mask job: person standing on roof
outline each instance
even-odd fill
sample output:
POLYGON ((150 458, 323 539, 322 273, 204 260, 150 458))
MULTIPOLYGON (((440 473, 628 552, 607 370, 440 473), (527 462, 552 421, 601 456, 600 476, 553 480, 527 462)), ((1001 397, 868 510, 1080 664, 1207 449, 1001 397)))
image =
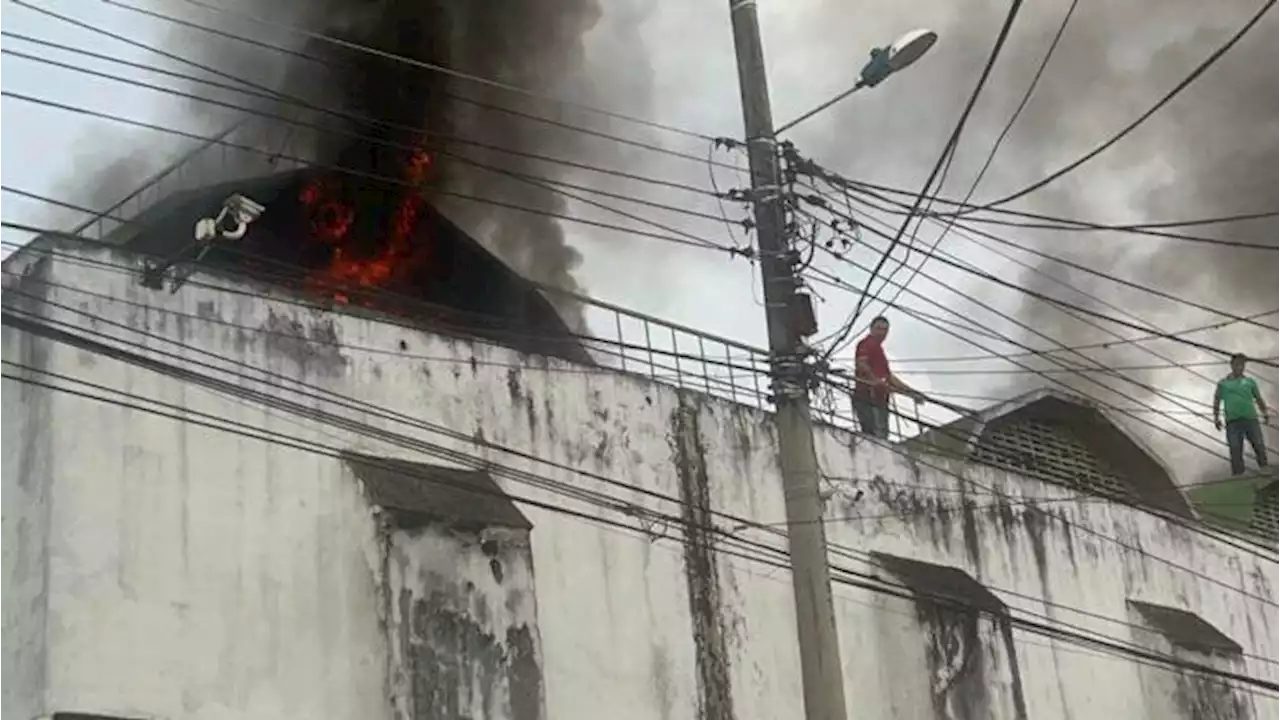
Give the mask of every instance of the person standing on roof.
POLYGON ((884 316, 878 316, 872 320, 868 334, 858 342, 855 352, 856 378, 853 400, 854 409, 861 431, 866 434, 885 439, 889 438, 889 401, 893 392, 899 392, 910 396, 918 402, 926 402, 925 396, 899 380, 891 371, 882 345, 889 331, 889 322, 884 316))
POLYGON ((1264 424, 1268 422, 1268 410, 1255 381, 1244 374, 1247 358, 1244 354, 1235 354, 1230 359, 1231 373, 1218 382, 1213 399, 1213 416, 1215 428, 1222 431, 1223 427, 1219 408, 1225 415, 1226 438, 1229 448, 1232 475, 1244 474, 1243 443, 1247 438, 1253 449, 1259 469, 1266 469, 1268 465, 1265 443, 1260 426, 1259 417, 1264 424))

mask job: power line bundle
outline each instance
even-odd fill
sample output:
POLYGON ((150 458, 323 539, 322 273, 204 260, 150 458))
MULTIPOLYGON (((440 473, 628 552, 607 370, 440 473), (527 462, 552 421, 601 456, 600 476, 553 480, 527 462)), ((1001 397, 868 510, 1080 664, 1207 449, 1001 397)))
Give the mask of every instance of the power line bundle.
MULTIPOLYGON (((544 465, 631 493, 638 493, 664 510, 657 510, 610 493, 554 479, 505 464, 485 461, 486 466, 510 481, 534 487, 557 501, 532 496, 512 498, 539 509, 647 537, 652 542, 670 540, 665 531, 657 534, 651 528, 686 525, 690 522, 680 511, 685 501, 646 488, 569 466, 557 465, 535 455, 500 446, 370 404, 237 363, 235 359, 213 356, 214 363, 195 360, 190 354, 212 355, 203 350, 147 332, 145 328, 119 323, 47 301, 45 305, 83 316, 89 323, 69 323, 15 310, 6 310, 5 324, 57 342, 69 344, 242 402, 307 419, 315 424, 336 427, 358 436, 462 464, 480 463, 481 457, 456 449, 458 444, 475 443, 486 453, 508 454, 527 464, 544 465), (405 425, 423 432, 445 436, 454 446, 435 443, 354 419, 334 409, 325 410, 315 407, 324 403, 391 424, 405 425), (145 348, 140 340, 123 338, 100 330, 110 325, 133 336, 148 338, 145 348), (177 352, 167 352, 151 346, 151 340, 176 345, 177 352), (559 498, 571 499, 587 509, 566 508, 559 498), (210 372, 228 376, 215 378, 210 372), (227 364, 240 366, 229 371, 227 364)), ((809 279, 843 291, 859 291, 850 282, 819 269, 813 262, 820 252, 847 264, 854 264, 830 248, 822 250, 817 236, 822 227, 833 227, 836 237, 850 246, 867 244, 860 231, 880 235, 890 242, 857 298, 857 306, 848 322, 835 333, 824 359, 830 358, 853 329, 861 310, 893 284, 897 269, 887 275, 879 291, 872 293, 873 283, 898 246, 919 250, 913 239, 906 239, 908 227, 915 219, 917 234, 923 221, 948 220, 944 230, 932 247, 922 252, 923 259, 884 306, 897 308, 934 328, 970 342, 983 350, 983 357, 1006 361, 1052 381, 1055 374, 1070 374, 1088 377, 1095 373, 1143 386, 1124 372, 1138 369, 1131 367, 1108 367, 1082 354, 1080 347, 1068 346, 1041 332, 1035 333, 1055 346, 1044 349, 1031 348, 988 328, 986 333, 1020 348, 1021 353, 1001 353, 971 342, 973 320, 969 319, 970 330, 953 331, 896 302, 917 276, 930 277, 921 268, 932 259, 984 281, 1017 291, 1045 303, 1100 322, 1142 332, 1143 336, 1127 337, 1116 334, 1117 340, 1103 345, 1131 345, 1158 338, 1217 354, 1226 354, 1225 350, 1183 337, 1198 330, 1237 323, 1268 327, 1258 319, 1275 313, 1235 315, 1184 299, 1180 301, 1226 318, 1223 322, 1177 332, 1165 332, 1131 315, 1129 320, 1091 310, 1024 288, 937 250, 942 238, 954 228, 977 232, 957 219, 963 215, 970 222, 1008 222, 969 215, 975 213, 1019 215, 997 207, 1040 188, 1104 151, 1161 107, 1167 98, 1128 128, 1081 159, 1023 191, 984 206, 968 204, 979 183, 981 173, 963 200, 956 202, 940 198, 942 181, 934 188, 934 180, 944 176, 952 163, 964 125, 1000 52, 1021 3, 1015 0, 982 76, 928 180, 910 205, 887 199, 894 191, 848 180, 804 159, 804 165, 809 177, 845 192, 849 212, 835 210, 832 198, 811 187, 815 195, 794 197, 791 209, 799 227, 803 223, 809 231, 809 255, 801 264, 809 279), (866 213, 855 213, 849 196, 872 197, 905 211, 905 220, 893 237, 870 229, 866 213), (1037 357, 1058 365, 1058 369, 1048 371, 1019 364, 1015 357, 1037 357), (1072 352, 1084 359, 1084 364, 1066 362, 1055 353, 1072 352), (931 211, 935 203, 957 208, 955 212, 945 213, 931 211)), ((720 203, 719 214, 628 195, 525 173, 517 173, 482 163, 440 145, 431 149, 449 160, 514 179, 604 210, 662 231, 654 232, 562 214, 549 214, 557 219, 754 260, 752 251, 733 240, 734 225, 724 210, 723 202, 742 202, 743 196, 732 191, 722 193, 716 185, 715 167, 742 170, 738 165, 714 162, 710 154, 705 158, 609 133, 578 127, 565 122, 488 104, 485 111, 513 113, 530 122, 551 123, 569 131, 588 133, 600 138, 707 165, 712 186, 708 189, 677 181, 593 165, 566 158, 535 156, 535 160, 651 186, 677 190, 720 203), (639 213, 617 208, 568 191, 606 197, 707 222, 723 223, 730 229, 730 244, 709 241, 702 234, 671 227, 639 213)), ((335 447, 254 427, 212 414, 171 406, 121 390, 7 361, 6 380, 150 413, 179 422, 249 437, 262 442, 328 457, 339 457, 340 451, 335 447)), ((1278 690, 1275 683, 1258 678, 1187 662, 1167 654, 1151 652, 1127 640, 1092 631, 1020 609, 1012 619, 1014 626, 1026 632, 1146 665, 1213 678, 1248 692, 1278 690)), ((200 66, 186 59, 42 9, 21 0, 14 0, 15 4, 134 45, 231 81, 222 83, 143 64, 127 62, 41 39, 5 32, 3 36, 192 82, 313 111, 335 118, 369 120, 311 104, 253 84, 218 69, 200 66)), ((260 120, 322 132, 352 133, 316 123, 307 123, 283 114, 256 110, 240 102, 225 102, 7 49, 3 53, 116 82, 124 83, 257 116, 260 120)), ((569 106, 708 143, 712 147, 724 140, 665 124, 541 96, 511 86, 407 58, 390 56, 391 60, 417 65, 423 72, 439 72, 563 106, 569 106)), ((188 132, 154 123, 143 123, 116 115, 29 95, 3 91, 5 97, 206 143, 267 154, 260 149, 204 134, 188 132)), ((774 568, 789 569, 784 550, 775 543, 739 537, 740 530, 728 530, 714 523, 701 529, 717 536, 717 552, 774 568)), ((1275 603, 1240 586, 1156 555, 1125 541, 1063 519, 1064 523, 1118 547, 1231 591, 1256 602, 1275 603)), ((906 598, 919 596, 903 585, 875 574, 833 565, 837 583, 887 595, 906 598)), ((1168 233, 1160 223, 1105 227, 1065 218, 1030 218, 1058 228, 1121 231, 1192 239, 1179 233, 1168 233)), ((375 49, 234 13, 238 17, 291 33, 301 33, 323 42, 344 43, 357 52, 380 53, 375 49)), ((735 523, 734 527, 768 533, 777 542, 784 534, 770 531, 767 522, 713 512, 717 519, 735 523)), ((108 0, 112 5, 227 37, 222 31, 139 8, 114 0, 108 0)), ((478 196, 440 190, 440 194, 525 212, 545 213, 536 208, 522 207, 478 196)), ((1135 398, 1125 395, 1132 403, 1122 409, 1136 418, 1139 411, 1159 413, 1171 421, 1189 427, 1175 417, 1135 398)), ((1210 218, 1167 224, 1171 227, 1185 227, 1275 215, 1271 213, 1258 213, 1246 218, 1210 218)), ((517 152, 463 137, 439 138, 451 144, 467 145, 498 152, 517 152)), ((866 553, 834 545, 830 551, 839 557, 873 565, 866 553)), ((961 486, 972 486, 995 497, 999 494, 941 466, 926 464, 957 479, 961 486)), ((943 597, 927 598, 957 610, 982 613, 991 611, 943 597)), ((1261 12, 1208 63, 1221 56, 1275 2, 1271 0, 1261 12)), ((756 371, 754 356, 750 368, 727 356, 720 368, 756 371)), ((1073 2, 1045 59, 1046 64, 1076 7, 1073 2)), ((59 204, 56 200, 14 188, 4 190, 38 201, 59 204)), ((1006 130, 1013 125, 1040 77, 1038 72, 1006 130)), ((1201 528, 1197 530, 1247 552, 1259 553, 1201 528)), ((1216 455, 1220 451, 1204 447, 1162 426, 1166 433, 1216 455)), ((677 364, 682 357, 709 362, 705 356, 683 355, 673 350, 669 353, 677 364)), ((196 0, 184 1, 215 12, 232 13, 196 0)), ((37 232, 43 229, 6 221, 3 226, 37 232)), ((823 373, 822 381, 839 388, 842 381, 823 373)), ((281 52, 290 52, 281 47, 231 37, 281 52)), ((1194 364, 1169 361, 1165 367, 1188 369, 1194 364)), ((1202 72, 1206 64, 1175 90, 1171 97, 1202 72)), ((364 174, 369 179, 395 183, 398 179, 364 174)), ((299 268, 277 267, 273 271, 285 276, 299 268)), ((1121 394, 1114 387, 1094 380, 1106 392, 1121 394)), ((333 172, 355 172, 350 168, 326 167, 333 172)), ((1060 607, 1085 615, 1092 614, 1081 608, 1060 607)), ((1000 146, 999 140, 988 157, 987 167, 1000 146)), ((1123 620, 1094 615, 1110 622, 1125 624, 1123 620)), ((1111 276, 1112 281, 1133 286, 1131 282, 1111 276)), ((361 136, 364 141, 388 143, 384 140, 361 136)), ((944 311, 955 313, 954 308, 938 305, 944 311)), ((294 161, 306 164, 305 158, 289 157, 294 161)), ((1064 500, 1083 502, 1085 498, 1077 497, 1064 500)), ((1252 657, 1274 664, 1275 659, 1252 657)), ((750 223, 743 221, 742 228, 750 230, 750 223)), ((50 252, 33 247, 30 252, 50 252)), ((972 303, 975 298, 958 293, 972 303)), ((1051 518, 1045 510, 1033 510, 1051 518)), ((1039 603, 1043 599, 1026 597, 1039 603)), ((114 302, 120 298, 102 298, 114 302)), ((900 268, 909 266, 905 259, 900 268)))

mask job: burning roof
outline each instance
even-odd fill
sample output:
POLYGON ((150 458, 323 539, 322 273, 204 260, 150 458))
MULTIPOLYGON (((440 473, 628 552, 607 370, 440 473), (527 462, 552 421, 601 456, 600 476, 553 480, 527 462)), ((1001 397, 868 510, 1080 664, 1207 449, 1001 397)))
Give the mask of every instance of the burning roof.
POLYGON ((161 258, 193 257, 192 229, 200 218, 216 216, 230 194, 241 193, 265 207, 239 240, 215 242, 199 262, 200 269, 230 271, 308 295, 384 313, 440 332, 479 336, 519 351, 591 363, 591 358, 535 284, 518 275, 433 207, 420 183, 428 182, 432 162, 427 154, 409 154, 403 166, 403 181, 369 180, 313 168, 214 185, 173 196, 140 215, 117 238, 125 248, 161 258))

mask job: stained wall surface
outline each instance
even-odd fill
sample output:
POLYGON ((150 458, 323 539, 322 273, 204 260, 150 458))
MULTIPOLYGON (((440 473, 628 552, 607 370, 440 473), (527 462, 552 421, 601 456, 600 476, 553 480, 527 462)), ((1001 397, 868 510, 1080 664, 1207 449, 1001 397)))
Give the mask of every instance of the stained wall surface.
MULTIPOLYGON (((798 650, 785 547, 775 431, 767 414, 621 373, 588 369, 401 327, 384 319, 322 311, 255 288, 202 277, 172 295, 138 286, 129 256, 66 248, 58 259, 14 258, 7 265, 4 342, 5 373, 107 399, 101 400, 6 379, 4 386, 4 710, 18 717, 73 711, 154 718, 433 718, 424 701, 447 673, 455 705, 487 718, 758 719, 796 718, 801 706, 798 650), (527 533, 482 529, 474 537, 438 529, 409 532, 388 527, 384 512, 338 456, 344 452, 485 469, 533 525, 527 533), (454 636, 427 638, 433 614, 452 623, 454 636), (489 561, 500 555, 504 576, 497 584, 489 561)), ((873 444, 832 428, 818 430, 847 700, 862 718, 1190 718, 1207 707, 1225 717, 1275 717, 1276 700, 1142 664, 1034 630, 1043 625, 1105 635, 1111 643, 1175 652, 1166 637, 1134 620, 1132 600, 1193 612, 1242 647, 1241 656, 1210 659, 1224 670, 1277 682, 1276 554, 1239 547, 1146 512, 1001 471, 873 444), (990 610, 978 615, 915 596, 954 571, 970 579, 953 585, 990 610), (868 576, 894 584, 891 594, 858 587, 868 576), (1186 697, 1170 705, 1169 687, 1186 697)))
MULTIPOLYGON (((47 680, 46 626, 50 561, 48 546, 51 483, 57 472, 54 462, 57 445, 54 434, 47 431, 52 419, 49 392, 5 382, 0 400, 0 478, 3 509, 0 513, 0 547, 3 572, 0 584, 3 594, 0 632, 3 657, 0 666, 0 714, 34 718, 42 712, 47 680)), ((47 362, 47 344, 0 324, 4 361, 43 367, 47 362)), ((6 285, 5 308, 11 300, 6 285)))

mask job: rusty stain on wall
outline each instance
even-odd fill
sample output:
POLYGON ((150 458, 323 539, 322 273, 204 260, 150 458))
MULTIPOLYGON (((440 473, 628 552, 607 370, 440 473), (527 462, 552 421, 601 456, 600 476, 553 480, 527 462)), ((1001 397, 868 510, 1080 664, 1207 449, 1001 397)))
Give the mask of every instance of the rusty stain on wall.
POLYGON ((1250 706, 1243 694, 1226 682, 1196 673, 1180 672, 1175 683, 1175 702, 1185 720, 1251 720, 1254 715, 1250 706))
POLYGON ((672 414, 670 441, 675 468, 679 478, 682 507, 685 571, 693 631, 699 695, 699 720, 732 720, 735 716, 732 697, 723 607, 714 544, 713 521, 705 451, 698 421, 699 405, 691 395, 682 392, 679 405, 672 414))
POLYGON ((1001 613, 993 616, 973 610, 935 603, 922 598, 917 600, 917 617, 926 635, 926 655, 930 677, 931 700, 937 717, 947 720, 980 720, 1003 715, 998 709, 1007 704, 1011 706, 1013 717, 1024 720, 1028 717, 1010 619, 1001 613), (1002 659, 1009 676, 1008 697, 1001 697, 1006 690, 998 679, 1002 659))
MULTIPOLYGON (((41 480, 57 474, 55 391, 23 383, 5 382, 9 392, 4 405, 4 562, 3 659, 5 687, 4 708, 6 713, 31 717, 44 712, 43 698, 51 682, 45 639, 50 625, 45 601, 50 585, 49 548, 52 523, 52 483, 41 480)), ((22 267, 20 275, 5 274, 4 310, 19 309, 38 316, 50 289, 51 264, 48 257, 41 257, 22 267)), ((13 369, 15 376, 40 378, 40 371, 50 369, 51 343, 45 339, 23 333, 6 324, 3 328, 5 359, 18 362, 30 369, 13 369)))
POLYGON ((979 631, 979 615, 975 612, 967 612, 943 607, 927 602, 919 602, 917 606, 918 619, 926 631, 931 697, 936 716, 950 720, 976 720, 990 716, 990 706, 984 669, 984 654, 979 631))
POLYGON ((531 572, 516 572, 532 567, 526 530, 459 531, 435 524, 419 529, 393 531, 389 537, 391 561, 396 567, 389 590, 397 606, 387 627, 399 662, 393 664, 398 702, 404 720, 542 720, 544 689, 537 628, 530 622, 535 599, 531 572))
POLYGON ((291 360, 304 370, 321 376, 340 377, 346 373, 350 361, 340 350, 341 346, 332 318, 317 319, 305 325, 297 319, 270 310, 267 319, 262 325, 268 353, 280 355, 291 360))

